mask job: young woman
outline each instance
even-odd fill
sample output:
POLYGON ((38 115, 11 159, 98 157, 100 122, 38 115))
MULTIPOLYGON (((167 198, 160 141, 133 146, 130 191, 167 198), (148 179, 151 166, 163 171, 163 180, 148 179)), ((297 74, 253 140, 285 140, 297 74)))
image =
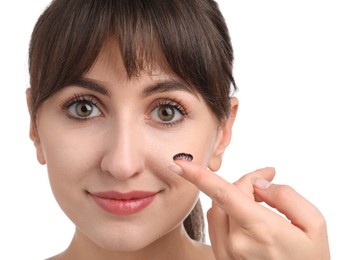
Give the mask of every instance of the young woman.
POLYGON ((27 91, 28 104, 31 117, 30 136, 36 147, 38 162, 47 165, 52 190, 61 208, 77 227, 69 248, 51 259, 250 259, 330 259, 324 218, 317 209, 288 186, 270 184, 275 173, 273 168, 264 168, 248 174, 235 183, 230 184, 212 172, 220 168, 224 151, 229 143, 239 102, 233 95, 236 88, 232 74, 233 53, 225 22, 215 2, 211 0, 151 0, 102 0, 55 0, 40 17, 33 31, 29 54, 30 87, 27 91), (204 244, 203 218, 198 197, 200 190, 210 196, 213 202, 208 214, 208 227, 212 247, 204 244), (259 204, 261 200, 285 214, 285 218, 259 204))

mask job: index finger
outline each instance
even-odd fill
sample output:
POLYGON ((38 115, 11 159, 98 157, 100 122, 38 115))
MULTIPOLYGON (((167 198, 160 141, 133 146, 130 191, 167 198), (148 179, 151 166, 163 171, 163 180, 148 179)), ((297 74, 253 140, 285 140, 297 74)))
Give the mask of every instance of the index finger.
MULTIPOLYGON (((205 168, 197 164, 183 160, 177 160, 172 164, 177 167, 175 172, 179 173, 183 178, 192 183, 200 190, 208 196, 228 214, 234 217, 238 216, 244 221, 250 217, 250 218, 254 219, 255 215, 254 208, 261 208, 261 206, 249 197, 240 189, 234 184, 228 182, 216 174, 205 168)), ((262 176, 274 171, 273 168, 264 168, 255 172, 255 175, 260 175, 262 176)))

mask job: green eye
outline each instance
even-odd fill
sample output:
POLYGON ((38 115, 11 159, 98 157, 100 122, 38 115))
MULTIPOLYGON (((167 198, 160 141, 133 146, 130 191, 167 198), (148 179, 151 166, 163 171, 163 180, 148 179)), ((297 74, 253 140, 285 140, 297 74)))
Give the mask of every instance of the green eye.
POLYGON ((181 123, 185 118, 187 114, 183 107, 181 105, 174 101, 170 100, 166 100, 164 101, 160 101, 158 105, 153 109, 150 115, 153 120, 165 126, 172 127, 179 123, 181 123), (165 103, 160 103, 162 102, 167 102, 165 103))
POLYGON ((164 105, 160 107, 159 107, 157 111, 158 117, 161 121, 167 122, 172 120, 175 116, 175 108, 169 105, 164 105))
POLYGON ((101 115, 101 113, 99 109, 98 109, 96 105, 89 101, 76 101, 68 107, 68 111, 71 116, 75 117, 80 119, 89 118, 95 117, 101 115))
POLYGON ((80 102, 75 105, 75 113, 80 117, 87 117, 91 115, 93 111, 93 107, 89 104, 86 102, 80 102))

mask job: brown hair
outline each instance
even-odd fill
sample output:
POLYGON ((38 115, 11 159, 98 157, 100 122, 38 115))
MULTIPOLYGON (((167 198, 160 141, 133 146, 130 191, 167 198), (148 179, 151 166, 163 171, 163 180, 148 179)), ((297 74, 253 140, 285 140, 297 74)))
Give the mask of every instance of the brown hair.
MULTIPOLYGON (((172 72, 184 81, 203 97, 218 119, 222 120, 230 114, 230 96, 236 88, 232 72, 233 52, 226 24, 217 4, 212 0, 70 0, 54 0, 39 18, 33 31, 29 51, 29 67, 31 91, 30 106, 32 121, 36 124, 36 113, 41 104, 52 95, 64 87, 76 81, 91 68, 101 49, 109 40, 114 39, 121 53, 124 65, 129 78, 137 76, 145 70, 150 71, 152 65, 164 62, 172 72)), ((200 200, 184 223, 187 233, 195 240, 204 241, 204 224, 200 200)))

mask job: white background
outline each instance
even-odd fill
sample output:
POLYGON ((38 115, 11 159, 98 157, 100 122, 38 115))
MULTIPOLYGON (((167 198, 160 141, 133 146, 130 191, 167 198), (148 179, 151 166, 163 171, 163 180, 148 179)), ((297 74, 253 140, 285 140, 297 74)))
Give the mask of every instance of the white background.
MULTIPOLYGON (((235 181, 243 174, 263 166, 274 166, 278 170, 274 182, 289 184, 315 204, 324 214, 328 223, 332 259, 340 260, 347 259, 345 235, 347 231, 346 197, 347 147, 346 100, 347 78, 347 9, 343 0, 311 1, 307 0, 281 1, 270 0, 256 1, 230 1, 224 0, 219 2, 230 29, 235 53, 235 78, 240 89, 237 95, 240 101, 240 109, 234 130, 232 143, 225 155, 224 165, 218 173, 230 181, 235 181)), ((0 6, 0 61, 1 125, 0 144, 1 149, 0 194, 0 259, 42 259, 62 251, 69 244, 73 231, 73 226, 58 207, 51 193, 45 168, 37 163, 33 146, 28 137, 29 118, 25 101, 25 90, 28 85, 27 60, 27 49, 31 31, 37 18, 49 1, 45 0, 17 1, 1 1, 0 6)), ((205 209, 211 203, 203 196, 205 209)))

